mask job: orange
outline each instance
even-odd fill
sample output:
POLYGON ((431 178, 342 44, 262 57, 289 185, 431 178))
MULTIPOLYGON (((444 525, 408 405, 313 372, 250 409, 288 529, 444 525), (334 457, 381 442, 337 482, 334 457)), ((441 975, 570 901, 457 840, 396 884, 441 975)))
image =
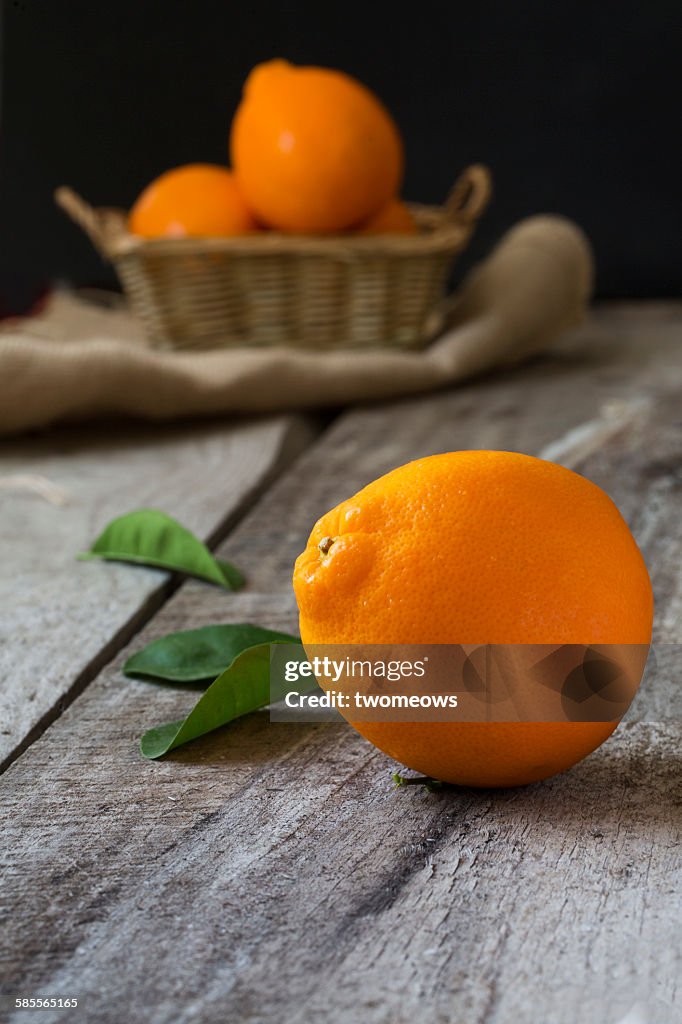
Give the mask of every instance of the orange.
POLYGON ((319 233, 343 231, 371 216, 399 191, 403 166, 402 142, 394 121, 376 96, 355 79, 339 71, 317 67, 297 67, 280 59, 256 66, 246 81, 243 97, 233 121, 230 144, 232 164, 245 197, 258 219, 267 225, 286 232, 319 233))
POLYGON ((234 176, 228 169, 208 164, 189 164, 166 172, 156 179, 144 190, 131 209, 129 217, 129 230, 134 234, 146 237, 221 236, 239 235, 256 230, 257 226, 241 194, 234 176))
POLYGON ((415 234, 418 230, 416 222, 411 212, 405 203, 398 199, 392 199, 384 206, 361 225, 357 228, 357 233, 364 235, 387 234, 415 234))
MULTIPOLYGON (((596 484, 558 465, 522 454, 492 451, 465 451, 419 459, 383 476, 320 518, 295 566, 294 587, 300 612, 300 632, 304 644, 347 643, 406 644, 650 644, 654 601, 646 566, 628 527, 611 499, 596 484)), ((511 786, 537 781, 570 767, 602 743, 616 727, 613 722, 373 722, 352 723, 376 746, 411 768, 441 780, 473 786, 511 786)))

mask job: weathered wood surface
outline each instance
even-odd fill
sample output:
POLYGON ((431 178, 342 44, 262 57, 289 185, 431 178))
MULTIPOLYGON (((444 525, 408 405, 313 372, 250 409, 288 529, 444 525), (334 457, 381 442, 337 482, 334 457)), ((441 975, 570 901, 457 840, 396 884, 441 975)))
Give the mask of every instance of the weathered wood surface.
MULTIPOLYGON (((5 992, 80 996, 82 1020, 108 1022, 389 1022, 616 1024, 639 1002, 645 1024, 681 1021, 679 942, 682 725, 665 710, 680 677, 670 672, 653 698, 643 692, 634 717, 606 745, 569 773, 527 789, 504 792, 395 790, 389 777, 394 765, 345 726, 270 725, 266 714, 254 715, 159 762, 142 762, 135 743, 145 727, 182 715, 194 697, 180 690, 127 680, 120 673, 124 650, 5 774, 2 786, 8 824, 2 895, 5 992)), ((641 541, 656 584, 658 640, 680 643, 681 621, 679 497, 682 435, 678 398, 682 375, 682 308, 665 305, 647 314, 625 308, 600 315, 557 355, 527 368, 444 395, 346 414, 277 482, 220 548, 249 574, 249 588, 234 596, 194 583, 184 584, 130 646, 129 651, 168 631, 227 619, 293 627, 290 566, 316 516, 378 473, 413 456, 460 447, 496 447, 551 453, 600 482, 618 501, 641 541)), ((39 1021, 65 1019, 41 1010, 39 1021)))
POLYGON ((133 573, 124 566, 77 562, 76 557, 113 517, 140 507, 157 507, 174 515, 204 539, 218 539, 278 471, 310 440, 311 434, 301 418, 279 417, 238 425, 214 424, 164 428, 117 425, 110 429, 66 428, 36 437, 3 442, 0 446, 0 608, 0 764, 13 757, 30 736, 57 712, 60 704, 77 693, 168 596, 169 574, 147 568, 133 573), (29 488, 34 479, 56 490, 54 504, 29 488))

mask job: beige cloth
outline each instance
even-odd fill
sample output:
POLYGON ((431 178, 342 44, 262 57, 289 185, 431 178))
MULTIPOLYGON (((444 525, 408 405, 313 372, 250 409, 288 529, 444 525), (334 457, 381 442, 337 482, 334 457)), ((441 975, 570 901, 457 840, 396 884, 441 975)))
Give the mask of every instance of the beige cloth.
POLYGON ((102 310, 66 294, 56 294, 42 315, 4 326, 0 334, 0 433, 6 434, 55 422, 112 414, 125 414, 157 420, 182 416, 273 411, 344 404, 428 391, 502 365, 513 364, 545 348, 560 332, 582 320, 592 287, 592 260, 588 241, 577 227, 561 217, 539 216, 524 221, 507 233, 489 258, 471 272, 448 304, 445 332, 424 352, 374 350, 325 353, 285 349, 224 349, 193 353, 156 350, 145 345, 139 326, 125 310, 102 310))

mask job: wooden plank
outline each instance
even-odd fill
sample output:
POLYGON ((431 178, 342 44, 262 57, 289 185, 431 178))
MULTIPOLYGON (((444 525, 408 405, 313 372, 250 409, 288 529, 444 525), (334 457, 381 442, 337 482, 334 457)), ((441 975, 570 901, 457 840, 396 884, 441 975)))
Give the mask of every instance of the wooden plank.
MULTIPOLYGON (((576 769, 541 785, 510 792, 394 790, 390 781, 391 762, 345 726, 270 725, 266 714, 254 715, 155 764, 140 761, 135 742, 145 727, 180 715, 193 699, 182 691, 124 679, 120 672, 124 651, 8 771, 2 785, 8 820, 2 896, 5 992, 80 996, 82 1020, 166 1022, 357 1020, 374 1024, 421 1020, 483 1024, 532 1019, 560 1024, 616 1024, 637 1001, 648 1004, 646 1020, 678 1022, 679 784, 681 722, 634 721, 576 769)), ((245 567, 250 583, 245 593, 229 596, 194 583, 182 587, 130 647, 171 630, 231 619, 292 628, 296 617, 289 582, 292 562, 316 516, 382 470, 417 455, 459 447, 489 446, 539 452, 551 447, 614 494, 640 535, 657 589, 659 639, 680 643, 679 534, 679 458, 682 439, 675 394, 682 376, 679 313, 637 325, 604 314, 550 361, 454 392, 346 415, 280 479, 220 549, 245 567)))
POLYGON ((169 574, 147 568, 132 572, 124 566, 77 562, 75 558, 113 517, 138 507, 157 507, 173 515, 204 539, 217 540, 277 471, 309 441, 313 433, 296 417, 279 417, 234 425, 218 424, 154 428, 116 424, 105 429, 68 428, 4 443, 0 448, 0 565, 0 675, 5 683, 0 701, 0 764, 6 763, 82 688, 167 597, 169 574), (30 488, 36 481, 60 502, 50 503, 30 488))

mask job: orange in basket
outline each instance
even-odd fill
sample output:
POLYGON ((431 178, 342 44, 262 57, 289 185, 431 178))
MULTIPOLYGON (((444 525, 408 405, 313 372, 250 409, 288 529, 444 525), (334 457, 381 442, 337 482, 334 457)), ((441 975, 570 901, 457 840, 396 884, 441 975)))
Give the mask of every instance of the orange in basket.
POLYGON ((129 229, 133 234, 147 238, 166 237, 219 237, 245 234, 256 230, 257 226, 242 196, 233 174, 225 168, 208 164, 190 164, 167 171, 151 183, 142 193, 133 206, 129 218, 129 229))
POLYGON ((414 234, 419 230, 416 221, 408 206, 399 199, 392 199, 357 229, 358 233, 363 235, 376 234, 414 234))
POLYGON ((233 168, 249 205, 260 221, 279 230, 297 233, 326 233, 343 231, 371 216, 397 194, 403 173, 403 146, 396 124, 376 96, 358 81, 339 71, 316 67, 296 67, 281 59, 256 66, 245 83, 244 95, 233 122, 230 144, 233 168))

